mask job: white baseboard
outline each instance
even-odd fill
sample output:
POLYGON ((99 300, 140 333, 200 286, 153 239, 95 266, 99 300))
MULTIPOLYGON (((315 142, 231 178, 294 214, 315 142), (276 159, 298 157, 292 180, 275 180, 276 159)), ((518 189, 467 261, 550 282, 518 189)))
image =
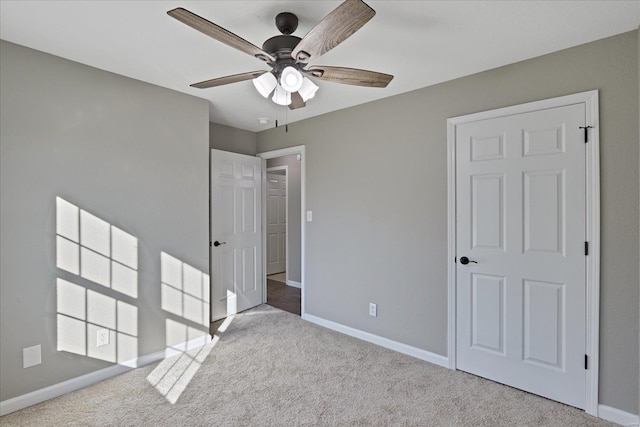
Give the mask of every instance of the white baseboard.
POLYGON ((286 285, 298 288, 301 288, 302 286, 303 285, 299 282, 298 282, 291 280, 287 280, 287 281, 286 285))
POLYGON ((0 402, 0 417, 10 413, 42 402, 102 381, 129 371, 133 369, 129 367, 120 365, 115 365, 96 371, 53 385, 19 396, 0 402))
MULTIPOLYGON (((8 414, 45 401, 80 389, 133 370, 136 367, 141 367, 162 360, 180 352, 181 351, 171 348, 169 348, 146 355, 141 356, 129 362, 119 365, 114 365, 74 378, 19 396, 0 402, 0 416, 8 414)), ((205 343, 202 337, 181 344, 175 348, 191 349, 205 344, 211 341, 211 337, 207 334, 204 338, 205 343)))
POLYGON ((600 404, 598 407, 598 417, 608 421, 616 423, 623 426, 630 427, 638 427, 640 424, 640 416, 633 414, 614 408, 604 405, 600 404))
POLYGON ((305 314, 303 319, 313 323, 356 338, 414 357, 436 365, 448 368, 448 358, 428 351, 395 341, 366 332, 350 327, 309 314, 305 314))

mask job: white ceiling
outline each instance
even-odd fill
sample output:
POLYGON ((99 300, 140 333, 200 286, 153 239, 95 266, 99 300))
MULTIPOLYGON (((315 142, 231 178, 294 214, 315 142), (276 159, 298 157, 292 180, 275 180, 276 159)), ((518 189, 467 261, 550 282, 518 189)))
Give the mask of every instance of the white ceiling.
POLYGON ((298 15, 300 22, 295 35, 301 37, 342 1, 181 1, 20 1, 0 0, 0 38, 78 62, 210 100, 210 121, 253 131, 257 131, 274 126, 274 120, 292 122, 416 89, 636 29, 640 23, 640 1, 366 1, 378 13, 365 26, 340 45, 317 60, 316 64, 368 69, 395 75, 394 79, 386 89, 358 87, 319 81, 320 90, 304 109, 289 111, 260 96, 249 81, 208 89, 193 89, 189 84, 217 77, 268 68, 263 63, 202 34, 168 16, 166 12, 176 7, 183 7, 223 27, 260 47, 267 38, 279 34, 273 21, 278 12, 289 11, 298 15), (258 124, 260 117, 271 119, 267 125, 258 124))

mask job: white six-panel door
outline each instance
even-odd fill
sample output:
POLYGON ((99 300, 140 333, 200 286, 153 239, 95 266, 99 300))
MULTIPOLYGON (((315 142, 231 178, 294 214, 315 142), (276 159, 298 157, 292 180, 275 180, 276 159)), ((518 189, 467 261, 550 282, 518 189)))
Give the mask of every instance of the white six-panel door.
POLYGON ((278 174, 268 173, 266 182, 267 188, 266 194, 267 214, 267 275, 284 272, 286 269, 286 240, 287 192, 286 186, 287 182, 286 176, 278 174))
POLYGON ((456 126, 456 244, 457 252, 456 275, 456 364, 459 369, 581 408, 585 408, 585 248, 586 221, 585 204, 585 147, 581 128, 585 122, 585 104, 572 105, 461 124, 456 126), (472 261, 464 266, 459 260, 463 256, 472 261))
POLYGON ((211 250, 211 321, 249 309, 262 303, 263 286, 262 269, 261 192, 262 185, 261 158, 217 150, 211 150, 211 239, 213 243, 211 250))

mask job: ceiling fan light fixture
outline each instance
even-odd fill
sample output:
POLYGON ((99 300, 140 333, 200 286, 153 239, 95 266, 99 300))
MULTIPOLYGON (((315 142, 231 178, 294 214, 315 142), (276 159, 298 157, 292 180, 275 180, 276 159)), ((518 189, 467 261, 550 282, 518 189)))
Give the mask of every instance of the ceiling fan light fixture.
POLYGON ((277 85, 277 81, 275 76, 271 72, 267 72, 252 80, 253 83, 258 92, 265 98, 267 98, 277 85))
POLYGON ((288 66, 283 69, 280 79, 280 85, 288 92, 296 92, 300 89, 303 84, 303 77, 301 73, 292 66, 288 66))
POLYGON ((341 4, 321 20, 302 38, 293 35, 298 23, 298 17, 290 12, 279 13, 276 19, 276 26, 282 35, 271 37, 264 42, 261 48, 224 28, 181 7, 167 11, 168 15, 182 23, 230 47, 266 62, 271 68, 270 72, 262 70, 242 73, 216 78, 192 84, 191 87, 205 89, 248 80, 252 80, 257 91, 265 98, 269 98, 273 92, 272 100, 279 105, 288 106, 292 111, 306 106, 306 101, 314 97, 318 87, 305 76, 343 84, 384 88, 393 79, 392 75, 372 71, 341 67, 317 66, 305 69, 308 64, 343 42, 375 16, 375 11, 362 0, 344 0, 341 4))
POLYGON ((304 102, 314 97, 319 87, 312 82, 311 80, 304 76, 303 82, 298 92, 304 102))
POLYGON ((289 92, 280 85, 277 85, 274 92, 272 99, 273 102, 279 105, 286 106, 291 104, 291 93, 289 92))

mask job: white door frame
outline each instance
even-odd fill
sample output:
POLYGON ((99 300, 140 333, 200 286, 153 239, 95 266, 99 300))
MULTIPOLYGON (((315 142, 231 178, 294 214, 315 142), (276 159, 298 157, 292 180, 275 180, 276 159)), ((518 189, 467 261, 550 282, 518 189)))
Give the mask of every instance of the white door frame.
MULTIPOLYGON (((306 284, 305 267, 306 263, 305 246, 306 223, 305 219, 306 203, 306 154, 304 145, 295 146, 266 152, 258 153, 257 156, 263 159, 263 190, 262 194, 263 200, 263 216, 262 221, 265 226, 263 226, 263 266, 266 267, 266 249, 264 251, 266 227, 266 212, 265 208, 266 188, 266 160, 269 159, 294 154, 300 154, 301 178, 300 176, 301 196, 301 209, 300 213, 301 225, 301 313, 302 320, 306 318, 306 301, 305 282, 306 284)), ((264 281, 265 284, 263 292, 263 302, 266 302, 266 275, 264 281)), ((265 275, 267 270, 263 269, 265 275)), ((287 263, 289 257, 287 255, 287 263)))
MULTIPOLYGON (((285 212, 285 230, 286 235, 285 250, 285 281, 288 285, 289 279, 289 215, 288 211, 289 203, 289 178, 288 165, 278 166, 271 167, 266 169, 267 173, 269 172, 285 170, 285 185, 286 189, 285 212)), ((265 219, 265 236, 266 234, 266 229, 268 225, 265 219)), ((266 185, 266 180, 263 184, 266 185)), ((264 202, 266 204, 266 197, 264 202)), ((267 255, 265 254, 265 260, 267 255)), ((265 211, 266 213, 266 206, 265 211)), ((265 249, 266 251, 266 244, 265 249)))
POLYGON ((586 259, 586 352, 588 356, 588 368, 586 372, 585 412, 598 417, 599 341, 599 294, 600 284, 599 280, 600 258, 600 188, 599 165, 599 113, 598 90, 585 92, 462 116, 447 119, 448 205, 448 367, 456 370, 456 222, 456 153, 455 149, 456 133, 456 126, 465 123, 575 104, 584 103, 586 107, 586 119, 585 126, 590 126, 586 148, 586 238, 589 243, 589 253, 586 259))

